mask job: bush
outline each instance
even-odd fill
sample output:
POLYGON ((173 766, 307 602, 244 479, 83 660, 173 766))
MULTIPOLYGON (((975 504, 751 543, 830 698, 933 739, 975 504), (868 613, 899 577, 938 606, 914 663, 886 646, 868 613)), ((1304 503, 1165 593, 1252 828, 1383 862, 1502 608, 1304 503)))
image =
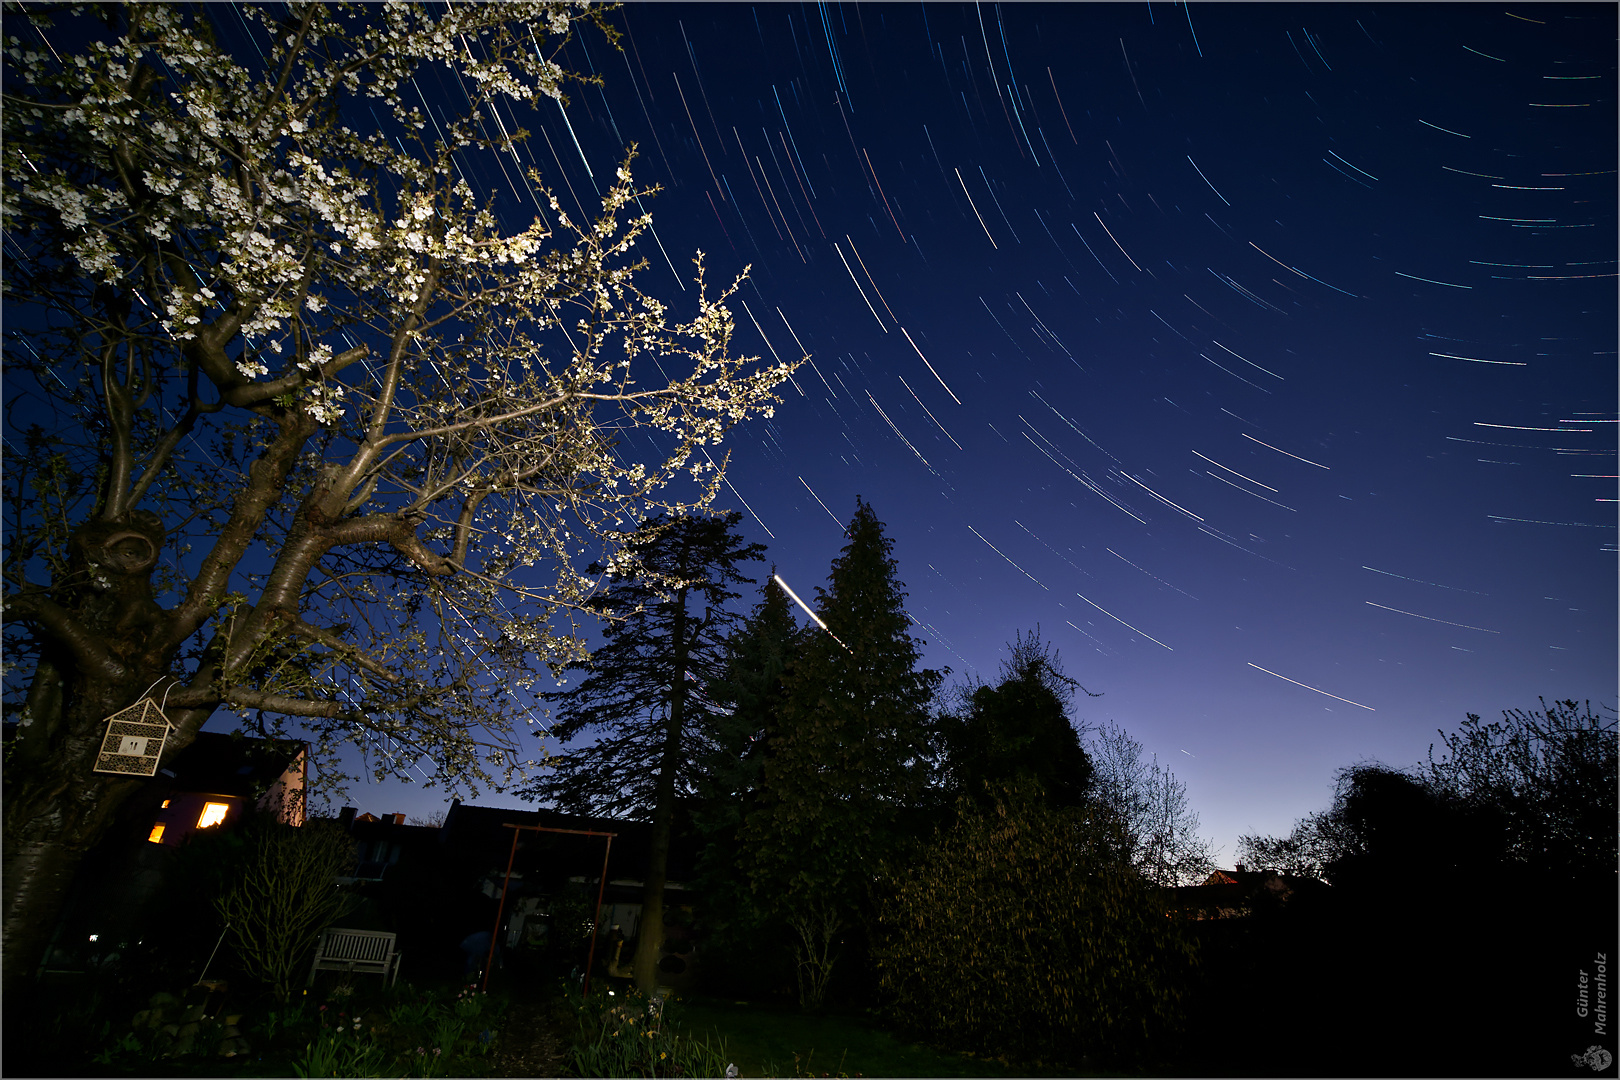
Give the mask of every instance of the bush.
POLYGON ((1195 945, 1157 899, 1157 894, 1129 865, 1118 829, 1097 808, 1050 808, 1030 783, 1001 789, 986 810, 965 799, 958 804, 958 823, 894 876, 879 915, 883 935, 874 956, 893 1021, 980 1054, 1068 1064, 1087 1058, 1124 1064, 1166 1059, 1182 1022, 1182 1005, 1195 959, 1195 945))
POLYGON ((315 944, 320 932, 353 907, 356 898, 339 890, 333 878, 353 870, 354 848, 347 834, 335 825, 316 821, 299 828, 264 818, 252 820, 242 830, 245 842, 235 874, 226 892, 215 901, 218 911, 226 921, 242 967, 250 976, 266 983, 280 1002, 288 1001, 296 971, 315 944))

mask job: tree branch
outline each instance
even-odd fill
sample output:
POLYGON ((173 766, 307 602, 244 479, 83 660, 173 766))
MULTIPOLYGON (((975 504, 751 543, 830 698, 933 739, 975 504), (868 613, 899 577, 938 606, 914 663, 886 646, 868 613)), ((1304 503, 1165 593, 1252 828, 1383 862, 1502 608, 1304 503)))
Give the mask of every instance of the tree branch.
POLYGON ((293 632, 300 636, 316 641, 389 682, 399 682, 402 678, 381 662, 372 658, 355 645, 332 632, 308 623, 294 614, 287 618, 293 632))
POLYGON ((255 708, 288 715, 341 720, 348 723, 367 724, 368 718, 366 714, 342 703, 333 701, 313 701, 241 687, 229 687, 220 692, 220 704, 236 708, 255 708))
POLYGON ((108 681, 122 679, 128 671, 107 649, 101 637, 95 634, 66 609, 49 598, 41 588, 31 587, 27 590, 3 598, 3 613, 5 618, 22 620, 33 624, 70 651, 78 664, 88 672, 108 681))
POLYGON ((368 357, 370 353, 370 347, 363 344, 334 355, 328 362, 307 372, 296 369, 268 382, 248 382, 222 389, 221 398, 223 403, 237 407, 248 408, 292 392, 307 384, 332 377, 345 368, 368 357))
POLYGON ((213 611, 227 590, 231 575, 250 546, 269 509, 283 498, 285 481, 296 464, 298 452, 317 427, 312 418, 301 413, 282 417, 280 431, 248 469, 248 481, 240 490, 225 526, 192 582, 186 597, 176 609, 169 633, 169 640, 175 647, 196 631, 213 611))

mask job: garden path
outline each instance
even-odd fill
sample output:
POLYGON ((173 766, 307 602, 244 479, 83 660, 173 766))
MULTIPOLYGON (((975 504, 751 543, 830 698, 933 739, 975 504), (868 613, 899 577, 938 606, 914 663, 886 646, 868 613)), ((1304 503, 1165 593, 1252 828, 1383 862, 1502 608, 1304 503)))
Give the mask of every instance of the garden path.
POLYGON ((494 1057, 492 1075, 506 1077, 558 1077, 564 1075, 565 1045, 560 1028, 556 1000, 535 989, 514 987, 504 1026, 494 1057))

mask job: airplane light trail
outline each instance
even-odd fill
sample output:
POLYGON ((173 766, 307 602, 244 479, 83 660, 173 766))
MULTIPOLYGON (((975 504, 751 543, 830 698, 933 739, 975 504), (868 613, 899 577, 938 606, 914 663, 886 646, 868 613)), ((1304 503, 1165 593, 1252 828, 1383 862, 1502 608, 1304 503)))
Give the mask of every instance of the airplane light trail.
POLYGON ((789 587, 779 574, 773 574, 773 580, 795 601, 824 632, 848 652, 854 652, 834 634, 821 618, 789 587))
POLYGON ((1250 662, 1249 666, 1283 680, 1312 691, 1370 711, 1377 711, 1371 707, 1337 696, 1271 671, 1250 662))
POLYGON ((962 404, 961 400, 957 397, 921 351, 904 327, 900 327, 903 334, 936 379, 958 405, 962 404))
POLYGON ((1151 641, 1173 652, 1173 648, 1160 641, 1114 615, 1077 592, 1075 595, 1104 614, 1151 641))

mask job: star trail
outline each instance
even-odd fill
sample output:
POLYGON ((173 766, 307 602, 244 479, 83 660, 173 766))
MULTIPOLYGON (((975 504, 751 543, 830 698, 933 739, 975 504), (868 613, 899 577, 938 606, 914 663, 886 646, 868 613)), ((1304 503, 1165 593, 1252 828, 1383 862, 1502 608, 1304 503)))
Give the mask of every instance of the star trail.
POLYGON ((659 184, 646 282, 679 309, 693 302, 686 260, 701 247, 715 282, 752 267, 735 309, 742 352, 809 358, 774 418, 733 432, 728 480, 749 533, 802 596, 824 579, 859 494, 887 525, 930 664, 988 678, 1014 632, 1038 627, 1090 690, 1079 718, 1120 723, 1161 756, 1177 751, 1192 802, 1229 860, 1241 831, 1279 832, 1326 800, 1334 768, 1360 760, 1421 762, 1439 727, 1556 697, 1616 701, 1616 203, 1615 8, 1602 5, 1535 5, 1535 21, 1481 5, 1209 5, 1173 14, 1145 5, 631 5, 615 12, 623 54, 594 35, 569 45, 564 66, 603 77, 532 123, 518 170, 470 177, 515 223, 537 206, 526 173, 584 209, 633 143, 637 180, 659 184))

